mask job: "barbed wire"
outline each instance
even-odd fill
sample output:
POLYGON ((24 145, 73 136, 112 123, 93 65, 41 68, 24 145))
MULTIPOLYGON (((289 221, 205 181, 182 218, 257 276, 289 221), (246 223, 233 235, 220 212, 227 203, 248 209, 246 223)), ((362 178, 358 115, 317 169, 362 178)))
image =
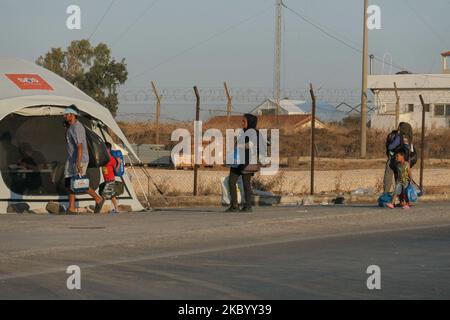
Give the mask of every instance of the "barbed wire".
MULTIPOLYGON (((241 104, 250 103, 260 103, 268 99, 273 99, 273 89, 269 88, 257 88, 239 87, 230 89, 230 93, 233 98, 233 102, 241 104)), ((360 89, 344 89, 322 88, 316 91, 316 99, 325 102, 339 102, 343 101, 352 102, 360 99, 360 89)), ((130 104, 146 102, 155 102, 156 99, 151 89, 142 87, 127 87, 119 90, 119 102, 130 104)), ((190 103, 195 101, 195 97, 192 88, 177 87, 160 88, 160 94, 163 98, 163 102, 188 102, 190 103)), ((202 102, 210 103, 213 102, 227 102, 227 98, 223 88, 217 87, 207 87, 199 89, 202 102)), ((300 100, 306 102, 310 100, 309 92, 309 88, 304 88, 300 89, 284 89, 285 98, 293 100, 300 100)))

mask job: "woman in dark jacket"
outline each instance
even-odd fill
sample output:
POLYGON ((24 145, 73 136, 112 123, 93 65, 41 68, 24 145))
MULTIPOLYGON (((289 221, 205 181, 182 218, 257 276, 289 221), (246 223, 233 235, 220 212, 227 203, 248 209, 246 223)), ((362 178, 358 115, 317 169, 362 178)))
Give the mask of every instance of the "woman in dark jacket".
MULTIPOLYGON (((229 180, 231 203, 230 207, 225 211, 230 212, 252 212, 252 205, 251 198, 252 194, 251 179, 254 173, 249 172, 245 170, 248 166, 250 162, 250 151, 248 147, 248 137, 246 137, 245 160, 245 164, 240 164, 235 167, 231 167, 230 171, 229 180), (236 184, 240 176, 242 176, 243 183, 244 189, 245 201, 242 209, 239 209, 237 198, 237 188, 236 184)), ((257 117, 251 114, 245 114, 242 120, 242 125, 244 132, 250 129, 255 130, 258 138, 258 131, 256 130, 257 124, 257 117)))

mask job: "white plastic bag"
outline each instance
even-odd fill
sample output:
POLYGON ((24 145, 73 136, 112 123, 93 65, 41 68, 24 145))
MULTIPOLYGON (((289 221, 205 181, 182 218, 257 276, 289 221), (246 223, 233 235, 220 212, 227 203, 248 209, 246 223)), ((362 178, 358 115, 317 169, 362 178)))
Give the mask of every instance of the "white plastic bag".
MULTIPOLYGON (((222 188, 222 204, 225 205, 229 205, 231 204, 231 200, 229 184, 229 176, 223 178, 221 178, 222 188)), ((240 176, 237 181, 237 198, 238 204, 241 204, 244 198, 244 190, 242 176, 240 176)))

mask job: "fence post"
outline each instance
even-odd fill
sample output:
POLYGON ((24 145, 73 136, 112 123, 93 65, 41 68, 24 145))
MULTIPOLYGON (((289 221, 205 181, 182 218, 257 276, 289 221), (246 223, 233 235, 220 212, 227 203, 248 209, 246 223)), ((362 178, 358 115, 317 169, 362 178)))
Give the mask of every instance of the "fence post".
POLYGON ((310 194, 314 196, 314 187, 315 165, 315 130, 316 108, 316 99, 314 93, 312 84, 310 84, 310 93, 312 101, 312 108, 311 112, 312 116, 311 123, 311 165, 310 190, 310 194))
POLYGON ((159 94, 155 84, 154 81, 151 81, 151 83, 156 100, 156 144, 159 145, 160 143, 160 116, 161 102, 162 96, 160 95, 159 94))
POLYGON ((426 128, 425 125, 426 125, 425 121, 426 117, 425 118, 426 112, 424 100, 422 95, 419 95, 420 100, 422 105, 422 121, 421 142, 421 150, 422 148, 420 155, 420 188, 423 188, 424 170, 425 150, 426 147, 425 142, 425 132, 426 128))
MULTIPOLYGON (((198 171, 197 156, 198 150, 196 149, 201 147, 200 146, 196 146, 196 140, 194 140, 194 149, 195 147, 194 154, 194 174, 193 195, 197 197, 198 191, 198 171)), ((197 86, 194 86, 194 91, 196 98, 196 121, 199 121, 200 117, 200 97, 197 86)), ((194 130, 195 132, 195 127, 194 130)))
POLYGON ((395 129, 398 128, 399 123, 400 105, 400 96, 399 96, 396 82, 394 82, 394 87, 396 99, 395 114, 395 129))
POLYGON ((227 99, 227 129, 231 128, 230 127, 230 118, 232 110, 232 101, 233 97, 230 96, 230 94, 227 83, 225 82, 224 81, 224 86, 227 99))

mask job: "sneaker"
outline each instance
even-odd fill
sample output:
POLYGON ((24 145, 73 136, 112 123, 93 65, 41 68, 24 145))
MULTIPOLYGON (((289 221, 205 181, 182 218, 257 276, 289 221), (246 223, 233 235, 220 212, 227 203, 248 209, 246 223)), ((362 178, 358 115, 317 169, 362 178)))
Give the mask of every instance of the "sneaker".
POLYGON ((409 205, 405 205, 401 207, 404 209, 410 209, 410 206, 409 205))
POLYGON ((244 207, 239 211, 242 213, 249 213, 253 212, 252 208, 250 207, 244 207))
POLYGON ((387 205, 386 203, 386 207, 392 209, 396 208, 395 207, 392 203, 388 203, 387 205))
POLYGON ((239 207, 233 206, 231 206, 224 211, 226 212, 239 212, 239 207))

